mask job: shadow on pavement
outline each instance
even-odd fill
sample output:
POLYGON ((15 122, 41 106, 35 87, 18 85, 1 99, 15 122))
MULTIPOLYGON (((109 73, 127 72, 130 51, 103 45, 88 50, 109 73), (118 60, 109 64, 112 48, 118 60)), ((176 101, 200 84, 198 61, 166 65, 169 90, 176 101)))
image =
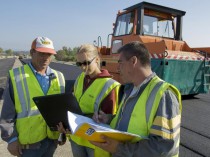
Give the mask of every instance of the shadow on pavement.
POLYGON ((196 94, 193 94, 189 95, 182 95, 182 100, 196 99, 200 99, 194 96, 198 95, 196 94))
POLYGON ((1 100, 3 95, 4 89, 2 88, 0 88, 0 100, 1 100))

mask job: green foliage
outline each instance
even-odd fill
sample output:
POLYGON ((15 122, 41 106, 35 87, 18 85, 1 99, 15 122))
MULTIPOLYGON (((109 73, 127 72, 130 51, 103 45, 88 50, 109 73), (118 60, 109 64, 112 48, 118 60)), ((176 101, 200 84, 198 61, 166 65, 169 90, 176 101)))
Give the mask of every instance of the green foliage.
POLYGON ((70 47, 68 49, 65 45, 64 47, 63 45, 62 50, 58 50, 56 56, 55 54, 55 59, 59 61, 67 61, 65 62, 72 61, 76 61, 75 55, 78 49, 78 47, 74 47, 72 50, 70 47))
POLYGON ((7 55, 8 56, 14 55, 13 54, 13 50, 11 49, 7 49, 9 50, 5 50, 5 52, 7 55))
POLYGON ((1 52, 2 54, 3 50, 0 46, 0 54, 1 52))

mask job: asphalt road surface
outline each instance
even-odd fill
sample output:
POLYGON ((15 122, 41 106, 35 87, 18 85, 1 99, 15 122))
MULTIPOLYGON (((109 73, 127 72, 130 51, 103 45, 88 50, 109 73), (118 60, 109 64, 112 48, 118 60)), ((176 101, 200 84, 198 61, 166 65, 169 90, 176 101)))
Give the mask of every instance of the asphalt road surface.
MULTIPOLYGON (((182 101, 183 105, 182 115, 181 134, 180 157, 210 157, 210 94, 200 94, 193 97, 183 97, 182 101)), ((72 65, 63 64, 55 63, 51 63, 51 67, 55 69, 59 70, 63 72, 68 84, 70 89, 74 79, 79 75, 81 71, 76 66, 72 65)), ((7 72, 12 66, 14 62, 14 59, 8 59, 4 60, 0 60, 0 89, 4 90, 5 85, 4 85, 7 72)), ((71 157, 70 146, 68 142, 63 147, 59 147, 56 151, 55 157, 71 157)), ((0 156, 10 157, 6 149, 6 143, 0 140, 0 156)), ((1 99, 1 94, 0 97, 1 99)))
POLYGON ((15 60, 14 58, 10 58, 8 59, 0 59, 0 100, 2 99, 2 95, 6 84, 6 79, 8 71, 9 68, 10 70, 11 66, 12 68, 15 61, 15 60))

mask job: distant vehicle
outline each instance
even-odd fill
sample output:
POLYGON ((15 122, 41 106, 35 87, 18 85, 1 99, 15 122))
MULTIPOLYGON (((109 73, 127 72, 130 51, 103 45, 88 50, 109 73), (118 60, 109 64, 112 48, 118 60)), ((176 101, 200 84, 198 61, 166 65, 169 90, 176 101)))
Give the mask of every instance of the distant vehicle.
POLYGON ((19 59, 23 59, 23 56, 22 55, 18 57, 19 59))
POLYGON ((23 59, 27 58, 27 55, 23 54, 21 55, 19 55, 19 59, 23 59))
POLYGON ((113 33, 108 35, 107 46, 102 46, 102 42, 99 35, 98 40, 96 43, 102 56, 102 67, 108 69, 115 79, 120 81, 120 79, 116 64, 118 60, 119 54, 117 54, 117 50, 123 45, 131 41, 139 41, 143 42, 150 52, 152 69, 161 78, 177 87, 183 95, 205 93, 209 92, 210 86, 210 47, 202 48, 190 48, 186 42, 182 40, 182 32, 183 16, 185 15, 185 11, 174 9, 167 7, 146 2, 142 2, 118 12, 115 24, 114 23, 113 33), (109 47, 109 38, 111 36, 111 47, 109 47))

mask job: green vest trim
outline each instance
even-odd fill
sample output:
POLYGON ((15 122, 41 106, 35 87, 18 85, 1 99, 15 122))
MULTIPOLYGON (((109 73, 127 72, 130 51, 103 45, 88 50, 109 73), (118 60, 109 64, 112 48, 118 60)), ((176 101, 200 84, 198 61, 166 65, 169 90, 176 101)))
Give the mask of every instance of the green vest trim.
MULTIPOLYGON (((181 96, 178 90, 173 86, 167 83, 162 81, 159 77, 155 76, 149 83, 139 98, 134 108, 130 118, 128 128, 127 130, 128 132, 140 135, 144 137, 146 137, 149 135, 149 131, 151 127, 157 110, 159 105, 160 100, 164 92, 168 89, 169 89, 173 92, 174 92, 178 99, 180 106, 180 114, 181 112, 181 96), (144 116, 141 115, 146 115, 144 116)), ((119 116, 121 111, 122 105, 127 102, 124 102, 124 97, 120 103, 120 107, 117 113, 117 114, 110 124, 112 128, 115 128, 119 120, 119 116)))
MULTIPOLYGON (((50 131, 40 113, 32 99, 32 98, 36 96, 40 96, 44 95, 44 94, 33 72, 29 66, 25 65, 23 66, 9 71, 10 76, 13 87, 14 92, 15 108, 17 115, 16 128, 19 134, 18 138, 21 144, 30 144, 38 142, 47 137, 54 139, 58 138, 58 133, 52 132, 50 131), (29 127, 24 127, 27 126, 29 127)), ((53 71, 57 77, 58 78, 51 80, 51 85, 48 91, 47 95, 60 93, 64 92, 65 82, 63 75, 53 70, 53 71)))
MULTIPOLYGON (((83 93, 84 81, 85 75, 83 72, 77 79, 74 85, 74 94, 78 101, 82 111, 84 112, 82 113, 89 114, 94 113, 94 112, 99 110, 100 109, 100 105, 104 98, 114 89, 116 89, 118 94, 118 88, 120 84, 116 81, 110 78, 104 78, 96 79, 87 90, 83 93), (88 101, 88 105, 87 103, 88 101)), ((79 137, 72 135, 71 134, 71 139, 79 145, 85 146, 91 148, 95 149, 95 146, 89 143, 90 142, 79 137)))
POLYGON ((100 105, 103 100, 112 90, 118 86, 119 86, 119 83, 116 81, 110 78, 100 78, 95 80, 87 90, 83 93, 84 82, 84 78, 85 76, 83 72, 78 78, 75 83, 74 88, 74 94, 78 101, 83 112, 83 113, 88 114, 94 113, 94 112, 99 110, 100 109, 100 105), (93 105, 87 105, 87 101, 90 104, 95 104, 93 105))

